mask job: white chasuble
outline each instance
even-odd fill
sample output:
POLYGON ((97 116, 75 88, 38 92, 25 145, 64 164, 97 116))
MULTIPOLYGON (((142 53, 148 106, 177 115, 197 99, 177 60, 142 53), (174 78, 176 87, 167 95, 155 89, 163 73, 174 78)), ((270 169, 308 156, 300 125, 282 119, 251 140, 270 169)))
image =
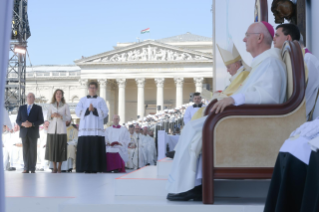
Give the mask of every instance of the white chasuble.
POLYGON ((104 118, 106 118, 108 114, 108 109, 106 105, 105 100, 99 97, 82 97, 77 105, 76 110, 76 116, 80 117, 80 123, 79 128, 78 137, 83 136, 104 136, 104 118), (96 107, 97 114, 93 114, 93 112, 89 112, 87 116, 86 114, 89 107, 91 103, 95 109, 96 107))
MULTIPOLYGON (((254 59, 251 72, 235 95, 241 96, 244 102, 242 104, 279 104, 284 102, 286 91, 286 73, 285 66, 281 59, 280 52, 275 49, 270 49, 261 54, 254 59)), ((202 150, 202 129, 207 117, 207 116, 188 122, 184 127, 178 142, 175 148, 176 153, 174 157, 172 170, 169 176, 167 186, 166 188, 169 193, 178 193, 185 192, 195 187, 196 183, 201 177, 201 173, 197 173, 198 167, 203 165, 198 160, 202 150)))
POLYGON ((108 127, 105 131, 105 135, 106 151, 108 153, 119 153, 121 157, 125 163, 128 161, 128 145, 130 141, 130 135, 128 131, 125 127, 117 126, 119 127, 110 126, 112 127, 108 127), (117 142, 122 145, 118 145, 110 146, 113 142, 117 142))

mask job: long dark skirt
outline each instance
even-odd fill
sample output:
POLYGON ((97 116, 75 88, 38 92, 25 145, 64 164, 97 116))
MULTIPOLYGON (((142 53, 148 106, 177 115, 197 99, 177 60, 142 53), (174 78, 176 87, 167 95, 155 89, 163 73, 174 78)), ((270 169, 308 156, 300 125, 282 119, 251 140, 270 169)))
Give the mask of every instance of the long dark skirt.
POLYGON ((312 151, 310 158, 307 175, 304 192, 302 205, 301 210, 303 212, 318 212, 319 210, 319 152, 316 152, 312 151))
POLYGON ((305 181, 306 183, 308 165, 304 163, 289 153, 284 153, 280 152, 278 155, 270 185, 264 210, 264 212, 309 212, 301 210, 301 209, 305 187, 305 181))
POLYGON ((66 160, 67 160, 67 134, 47 134, 47 141, 46 146, 45 159, 49 161, 56 162, 62 162, 66 160))
POLYGON ((78 139, 77 153, 76 158, 76 171, 79 172, 106 172, 106 153, 105 140, 104 136, 80 136, 78 139))

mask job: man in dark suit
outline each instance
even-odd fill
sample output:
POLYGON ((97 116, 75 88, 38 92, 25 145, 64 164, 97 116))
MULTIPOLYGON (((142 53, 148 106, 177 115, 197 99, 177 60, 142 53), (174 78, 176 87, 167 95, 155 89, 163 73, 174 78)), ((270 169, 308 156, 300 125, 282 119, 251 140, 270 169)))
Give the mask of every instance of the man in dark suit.
POLYGON ((41 106, 34 104, 35 96, 32 92, 27 95, 27 105, 20 106, 17 117, 16 122, 20 127, 20 138, 22 139, 23 149, 24 170, 23 173, 29 173, 31 170, 31 173, 35 173, 36 164, 37 160, 37 141, 39 137, 39 126, 44 123, 44 120, 41 106))

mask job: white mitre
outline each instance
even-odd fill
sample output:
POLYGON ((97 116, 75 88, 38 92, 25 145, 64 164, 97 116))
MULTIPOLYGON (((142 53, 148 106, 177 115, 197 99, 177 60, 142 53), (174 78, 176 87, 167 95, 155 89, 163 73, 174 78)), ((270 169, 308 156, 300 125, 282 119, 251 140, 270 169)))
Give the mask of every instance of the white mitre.
POLYGON ((244 66, 246 71, 250 71, 251 69, 243 60, 236 47, 234 44, 232 44, 229 50, 227 50, 222 48, 217 44, 218 49, 223 61, 225 65, 226 66, 227 66, 234 63, 238 61, 241 61, 243 65, 244 66))

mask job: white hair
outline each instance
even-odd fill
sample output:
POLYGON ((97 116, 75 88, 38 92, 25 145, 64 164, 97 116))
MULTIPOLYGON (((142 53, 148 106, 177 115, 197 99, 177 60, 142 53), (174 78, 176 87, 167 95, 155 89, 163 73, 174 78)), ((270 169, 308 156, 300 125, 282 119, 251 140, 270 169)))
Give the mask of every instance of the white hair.
POLYGON ((33 96, 35 100, 35 94, 31 92, 29 92, 28 95, 30 94, 34 95, 33 96))

